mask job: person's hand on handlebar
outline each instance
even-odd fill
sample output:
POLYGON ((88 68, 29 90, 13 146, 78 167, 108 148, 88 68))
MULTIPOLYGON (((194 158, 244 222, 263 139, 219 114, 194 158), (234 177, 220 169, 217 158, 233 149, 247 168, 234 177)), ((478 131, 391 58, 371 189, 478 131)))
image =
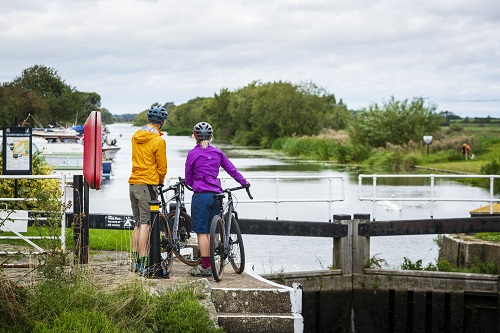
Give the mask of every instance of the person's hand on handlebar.
POLYGON ((251 200, 253 200, 253 196, 251 194, 249 189, 251 185, 250 182, 247 182, 247 185, 245 185, 247 194, 251 200))

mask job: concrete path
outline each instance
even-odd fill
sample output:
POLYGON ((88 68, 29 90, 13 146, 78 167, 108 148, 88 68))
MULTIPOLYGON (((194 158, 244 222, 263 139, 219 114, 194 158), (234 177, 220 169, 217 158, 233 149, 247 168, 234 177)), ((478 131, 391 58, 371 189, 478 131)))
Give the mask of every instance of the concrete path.
MULTIPOLYGON (((123 283, 131 279, 136 278, 147 281, 159 291, 165 288, 171 288, 184 283, 190 283, 201 279, 206 280, 211 287, 220 288, 276 288, 275 285, 267 283, 262 279, 257 277, 251 273, 236 274, 231 266, 227 266, 224 271, 223 281, 217 282, 212 278, 204 278, 191 276, 188 272, 191 267, 184 264, 179 261, 175 260, 169 278, 146 278, 140 277, 135 273, 129 271, 130 263, 127 252, 119 251, 90 252, 89 264, 72 266, 68 265, 68 269, 77 268, 84 269, 95 274, 96 280, 108 285, 123 283)), ((8 278, 21 284, 29 284, 41 278, 36 269, 40 257, 37 255, 20 255, 13 256, 0 255, 0 268, 3 263, 3 270, 8 278)), ((2 245, 0 251, 12 251, 14 248, 7 248, 2 245)))

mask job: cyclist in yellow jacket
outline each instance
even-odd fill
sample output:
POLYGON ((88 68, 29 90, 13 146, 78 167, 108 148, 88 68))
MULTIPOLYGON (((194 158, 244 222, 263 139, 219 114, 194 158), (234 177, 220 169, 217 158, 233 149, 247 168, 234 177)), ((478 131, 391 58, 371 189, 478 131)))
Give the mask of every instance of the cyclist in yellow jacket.
POLYGON ((168 115, 165 109, 159 106, 152 106, 148 112, 148 124, 137 131, 132 138, 132 173, 129 179, 129 192, 131 205, 135 224, 132 234, 132 270, 144 274, 148 266, 149 256, 150 213, 149 200, 157 200, 157 185, 163 184, 167 170, 166 143, 162 136, 161 129, 168 115))

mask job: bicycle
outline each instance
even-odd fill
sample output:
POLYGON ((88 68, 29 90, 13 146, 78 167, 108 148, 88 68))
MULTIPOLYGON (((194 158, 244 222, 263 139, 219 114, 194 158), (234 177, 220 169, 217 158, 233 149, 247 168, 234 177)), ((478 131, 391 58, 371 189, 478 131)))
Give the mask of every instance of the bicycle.
POLYGON ((253 199, 249 189, 248 185, 224 189, 222 194, 214 195, 214 198, 220 200, 220 213, 212 219, 210 233, 210 259, 213 278, 218 282, 222 279, 225 267, 229 262, 237 274, 241 274, 245 268, 245 255, 242 237, 238 222, 238 214, 234 209, 234 205, 232 192, 241 189, 246 189, 249 198, 253 199), (227 193, 227 200, 225 204, 222 202, 227 193))
POLYGON ((162 254, 162 259, 163 265, 170 273, 172 262, 172 253, 182 262, 190 266, 195 266, 201 263, 201 257, 197 246, 190 244, 189 240, 191 237, 191 217, 186 211, 184 204, 184 188, 192 190, 180 176, 178 182, 164 189, 162 184, 158 186, 159 197, 161 204, 161 211, 159 215, 161 221, 160 226, 160 250, 162 254), (173 190, 174 194, 166 199, 164 193, 173 190), (166 204, 175 200, 175 204, 171 205, 170 213, 166 204))

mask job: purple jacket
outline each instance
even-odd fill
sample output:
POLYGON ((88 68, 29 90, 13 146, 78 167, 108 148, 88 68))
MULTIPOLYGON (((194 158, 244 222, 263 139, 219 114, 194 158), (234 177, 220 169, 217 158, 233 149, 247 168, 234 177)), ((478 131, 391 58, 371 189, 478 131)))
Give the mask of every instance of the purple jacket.
POLYGON ((192 187, 194 193, 209 192, 222 193, 221 181, 218 178, 220 166, 241 185, 246 185, 248 183, 222 151, 219 149, 210 145, 204 150, 198 143, 187 155, 185 166, 185 178, 186 184, 192 187))

